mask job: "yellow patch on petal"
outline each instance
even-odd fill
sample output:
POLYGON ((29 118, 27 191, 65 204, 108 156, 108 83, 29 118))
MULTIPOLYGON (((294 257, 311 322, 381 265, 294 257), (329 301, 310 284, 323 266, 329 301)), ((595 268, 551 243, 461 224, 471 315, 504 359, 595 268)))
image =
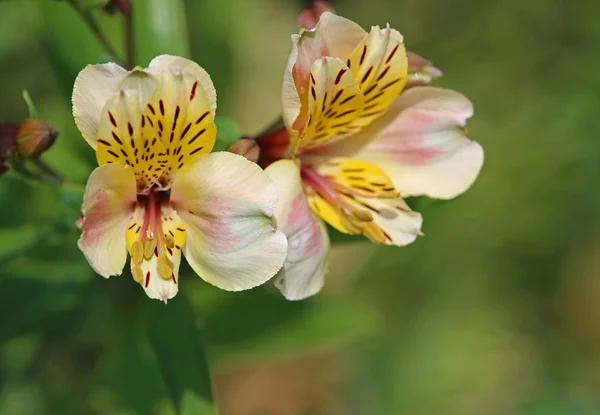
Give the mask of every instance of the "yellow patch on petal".
POLYGON ((309 205, 313 212, 330 225, 337 230, 343 233, 350 234, 361 234, 361 228, 353 225, 353 223, 348 221, 346 217, 347 215, 340 209, 335 208, 332 206, 319 195, 313 192, 309 192, 307 195, 309 205))
POLYGON ((141 113, 140 102, 137 92, 130 90, 121 90, 107 103, 103 111, 98 131, 97 148, 96 154, 99 165, 110 163, 118 163, 132 167, 134 171, 136 180, 138 193, 146 192, 158 180, 165 166, 159 162, 161 158, 160 154, 164 153, 165 148, 161 142, 151 142, 143 133, 145 121, 141 113))
POLYGON ((189 163, 196 157, 210 153, 214 145, 216 134, 216 129, 211 108, 204 89, 199 80, 186 71, 171 68, 162 71, 159 85, 144 110, 145 121, 144 136, 153 143, 161 141, 165 149, 160 159, 163 167, 162 175, 158 181, 162 187, 169 187, 173 180, 173 176, 185 163, 189 163))
POLYGON ((132 257, 139 258, 139 252, 133 252, 139 249, 133 247, 135 241, 140 242, 141 248, 141 255, 143 258, 143 244, 139 241, 142 240, 141 235, 141 231, 143 226, 144 220, 145 209, 138 205, 135 210, 134 214, 129 223, 126 232, 126 245, 129 252, 132 257))
POLYGON ((179 254, 186 240, 186 230, 185 226, 179 217, 170 206, 164 205, 161 210, 161 218, 164 248, 167 257, 170 258, 177 254, 179 254))
POLYGON ((390 178, 376 165, 363 161, 346 158, 332 158, 318 166, 317 171, 320 175, 330 179, 339 185, 357 194, 369 197, 384 198, 394 198, 399 196, 390 178))
POLYGON ((371 31, 356 48, 346 62, 358 84, 365 98, 363 111, 352 125, 361 127, 367 125, 384 113, 391 104, 399 95, 405 86, 408 75, 408 61, 402 35, 397 31, 388 27, 383 29, 376 26, 371 31))
POLYGON ((342 138, 356 131, 349 127, 361 113, 364 105, 364 98, 356 82, 347 66, 338 58, 325 57, 319 59, 313 64, 309 83, 308 106, 308 118, 306 124, 293 148, 305 150, 314 147, 342 138))

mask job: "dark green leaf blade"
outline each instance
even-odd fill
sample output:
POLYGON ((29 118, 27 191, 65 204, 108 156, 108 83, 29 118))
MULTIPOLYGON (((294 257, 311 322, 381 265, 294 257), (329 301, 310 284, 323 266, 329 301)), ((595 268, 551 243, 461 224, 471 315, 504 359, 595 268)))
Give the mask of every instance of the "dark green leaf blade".
POLYGON ((214 413, 211 385, 211 378, 207 361, 201 332, 195 323, 194 312, 185 298, 181 294, 167 305, 163 304, 158 301, 147 301, 146 308, 147 334, 152 348, 156 356, 167 389, 179 413, 188 405, 201 406, 205 409, 202 415, 214 413), (188 394, 194 394, 194 399, 190 398, 188 394))

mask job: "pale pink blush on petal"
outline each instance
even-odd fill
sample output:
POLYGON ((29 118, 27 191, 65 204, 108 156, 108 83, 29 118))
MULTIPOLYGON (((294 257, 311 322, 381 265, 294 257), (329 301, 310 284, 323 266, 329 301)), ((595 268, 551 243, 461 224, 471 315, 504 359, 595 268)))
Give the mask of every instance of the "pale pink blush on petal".
MULTIPOLYGON (((312 213, 307 206, 306 198, 305 194, 297 195, 292 202, 291 208, 287 218, 287 227, 290 229, 300 229, 308 223, 310 223, 313 219, 312 213)), ((325 248, 325 241, 322 233, 316 232, 311 232, 308 240, 304 243, 300 253, 302 257, 316 255, 325 248)), ((290 248, 296 248, 293 246, 293 241, 290 241, 290 248)))

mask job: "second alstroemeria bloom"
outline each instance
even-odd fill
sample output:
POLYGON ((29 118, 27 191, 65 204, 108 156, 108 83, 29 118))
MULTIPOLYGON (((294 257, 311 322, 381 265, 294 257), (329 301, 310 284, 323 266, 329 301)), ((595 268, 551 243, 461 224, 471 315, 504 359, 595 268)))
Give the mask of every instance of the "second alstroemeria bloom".
POLYGON ((73 92, 73 110, 76 123, 83 136, 95 150, 99 166, 90 176, 85 192, 79 245, 93 269, 105 278, 122 273, 129 252, 133 279, 141 284, 149 297, 166 301, 178 292, 178 273, 182 252, 196 273, 211 284, 232 291, 248 289, 266 282, 279 270, 285 258, 287 243, 284 234, 274 229, 271 219, 277 202, 275 185, 259 167, 240 156, 228 153, 211 153, 216 137, 214 118, 216 107, 216 94, 209 76, 200 66, 186 59, 164 55, 154 59, 147 69, 128 72, 115 64, 89 65, 78 75, 73 92))
POLYGON ((300 299, 315 294, 323 285, 329 246, 328 237, 321 219, 343 233, 362 234, 377 243, 401 246, 412 243, 421 232, 421 215, 411 210, 401 197, 419 195, 443 198, 453 197, 467 189, 475 179, 482 165, 483 155, 481 147, 467 138, 464 131, 466 121, 472 114, 472 106, 466 98, 456 92, 421 86, 440 74, 428 61, 413 53, 408 57, 400 33, 394 29, 373 27, 369 34, 349 20, 325 11, 314 29, 292 36, 293 46, 285 75, 283 89, 283 115, 285 129, 257 139, 261 149, 259 162, 277 185, 280 195, 276 216, 279 226, 287 235, 289 243, 288 256, 277 282, 286 299, 300 299), (420 74, 409 76, 409 68, 420 74))

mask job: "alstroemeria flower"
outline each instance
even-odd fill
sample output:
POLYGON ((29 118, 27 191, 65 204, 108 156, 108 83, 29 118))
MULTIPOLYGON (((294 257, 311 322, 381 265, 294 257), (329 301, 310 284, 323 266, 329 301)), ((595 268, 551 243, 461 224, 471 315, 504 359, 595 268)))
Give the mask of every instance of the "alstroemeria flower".
MULTIPOLYGON (((449 199, 466 190, 474 181, 482 165, 483 152, 480 146, 467 138, 464 129, 466 121, 472 114, 472 105, 464 96, 452 91, 416 85, 407 90, 409 60, 400 33, 394 29, 373 27, 369 34, 349 20, 325 11, 315 29, 292 36, 293 45, 283 84, 283 117, 286 129, 257 139, 261 149, 259 162, 276 184, 281 197, 275 215, 279 226, 288 236, 288 256, 276 284, 287 299, 300 299, 315 294, 323 285, 329 246, 328 237, 322 221, 347 234, 362 234, 377 243, 402 246, 413 242, 420 233, 421 215, 411 210, 401 197, 420 195, 449 199)), ((413 55, 413 67, 431 71, 433 67, 423 58, 413 55)), ((425 83, 438 73, 434 71, 429 78, 423 76, 419 82, 425 83)))
POLYGON ((279 270, 286 256, 287 241, 284 234, 274 229, 271 219, 278 199, 274 184, 258 166, 237 155, 223 152, 210 154, 216 135, 215 122, 216 94, 209 76, 200 66, 186 59, 164 55, 154 59, 147 69, 128 72, 113 63, 87 66, 76 79, 73 95, 73 111, 76 123, 83 136, 95 150, 99 167, 91 174, 85 192, 79 245, 93 269, 105 278, 122 273, 129 252, 132 276, 144 289, 149 297, 166 301, 178 292, 178 273, 182 252, 196 273, 211 284, 232 291, 248 289, 266 282, 279 270))

